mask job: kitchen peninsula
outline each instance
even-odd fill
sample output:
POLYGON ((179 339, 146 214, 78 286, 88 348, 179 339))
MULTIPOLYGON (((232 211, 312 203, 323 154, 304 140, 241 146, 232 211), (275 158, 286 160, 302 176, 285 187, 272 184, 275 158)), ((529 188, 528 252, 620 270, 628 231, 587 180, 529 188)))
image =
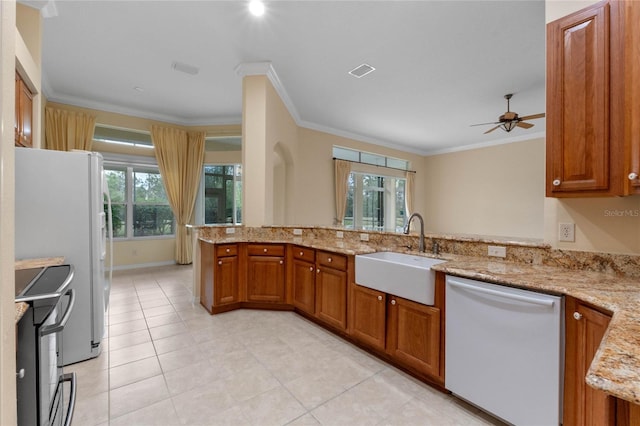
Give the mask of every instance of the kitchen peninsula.
MULTIPOLYGON (((624 412, 637 414, 637 406, 640 402, 640 270, 640 256, 557 250, 539 241, 470 236, 440 235, 426 235, 427 257, 436 257, 446 261, 432 267, 440 275, 448 274, 552 294, 567 296, 567 312, 574 302, 583 304, 612 316, 586 375, 588 386, 618 398, 618 404, 625 405, 624 412), (489 245, 506 247, 506 258, 487 257, 489 245), (429 253, 434 242, 438 243, 440 253, 436 255, 429 253), (620 400, 632 402, 626 405, 620 400)), ((343 255, 352 259, 354 255, 382 251, 393 251, 419 255, 417 250, 418 236, 383 232, 346 230, 341 228, 293 226, 281 227, 272 226, 256 228, 234 227, 194 227, 196 244, 194 270, 194 295, 199 294, 201 271, 200 246, 252 243, 302 247, 343 255)), ((289 288, 291 284, 287 278, 287 297, 283 305, 293 309, 289 288)))

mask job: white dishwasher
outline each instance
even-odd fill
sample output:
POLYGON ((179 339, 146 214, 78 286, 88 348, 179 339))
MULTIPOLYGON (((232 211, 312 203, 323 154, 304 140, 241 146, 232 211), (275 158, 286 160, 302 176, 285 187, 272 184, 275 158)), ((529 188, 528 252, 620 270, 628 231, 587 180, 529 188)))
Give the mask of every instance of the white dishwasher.
POLYGON ((446 284, 445 387, 456 395, 508 422, 517 425, 546 426, 561 424, 561 407, 564 349, 564 325, 563 320, 564 300, 559 297, 447 275, 446 284))

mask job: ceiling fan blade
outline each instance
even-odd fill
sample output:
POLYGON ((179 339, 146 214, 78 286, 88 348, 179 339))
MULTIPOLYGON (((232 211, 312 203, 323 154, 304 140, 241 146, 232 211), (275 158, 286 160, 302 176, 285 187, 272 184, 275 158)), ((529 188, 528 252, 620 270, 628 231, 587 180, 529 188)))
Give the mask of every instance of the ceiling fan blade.
POLYGON ((530 120, 534 119, 543 118, 545 117, 545 113, 541 113, 537 114, 527 116, 521 117, 519 118, 522 120, 530 120))
POLYGON ((486 123, 474 124, 470 125, 470 127, 477 126, 493 124, 498 124, 501 122, 490 122, 486 123))
POLYGON ((485 132, 483 133, 486 134, 487 134, 499 128, 501 126, 499 125, 497 126, 496 126, 485 132))
POLYGON ((517 127, 522 127, 520 128, 528 129, 534 126, 534 125, 529 123, 523 122, 521 121, 516 124, 517 127))

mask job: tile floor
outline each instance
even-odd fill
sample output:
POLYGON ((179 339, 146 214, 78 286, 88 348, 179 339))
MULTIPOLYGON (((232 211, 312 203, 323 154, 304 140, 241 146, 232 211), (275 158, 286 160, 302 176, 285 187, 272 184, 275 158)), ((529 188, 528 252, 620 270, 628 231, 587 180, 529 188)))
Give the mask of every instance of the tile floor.
POLYGON ((112 425, 350 425, 497 425, 501 423, 453 397, 441 393, 410 377, 292 312, 242 310, 211 316, 202 307, 191 303, 191 266, 172 266, 118 272, 114 274, 108 320, 108 336, 104 341, 103 353, 97 358, 66 367, 66 371, 75 371, 78 376, 78 394, 73 426, 112 425))

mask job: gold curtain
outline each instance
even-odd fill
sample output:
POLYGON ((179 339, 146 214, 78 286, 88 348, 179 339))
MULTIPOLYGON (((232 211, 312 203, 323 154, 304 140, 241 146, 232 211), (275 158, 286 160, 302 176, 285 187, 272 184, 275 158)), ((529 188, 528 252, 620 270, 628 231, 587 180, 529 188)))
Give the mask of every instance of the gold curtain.
POLYGON ((204 160, 204 152, 205 132, 188 132, 179 129, 159 127, 154 125, 151 129, 152 142, 155 148, 155 154, 168 198, 177 223, 176 236, 176 263, 181 264, 188 264, 192 262, 192 243, 187 232, 186 225, 192 220, 195 201, 204 160))
POLYGON ((351 166, 350 162, 336 159, 334 160, 335 174, 335 192, 336 212, 335 225, 342 225, 344 220, 346 206, 348 186, 348 179, 351 172, 351 166))
POLYGON ((406 217, 408 218, 414 211, 414 195, 415 177, 415 173, 408 171, 406 173, 405 200, 406 202, 406 217))
POLYGON ((49 107, 45 107, 45 145, 47 149, 65 151, 69 151, 74 149, 90 151, 92 146, 96 117, 84 113, 65 110, 49 107))

